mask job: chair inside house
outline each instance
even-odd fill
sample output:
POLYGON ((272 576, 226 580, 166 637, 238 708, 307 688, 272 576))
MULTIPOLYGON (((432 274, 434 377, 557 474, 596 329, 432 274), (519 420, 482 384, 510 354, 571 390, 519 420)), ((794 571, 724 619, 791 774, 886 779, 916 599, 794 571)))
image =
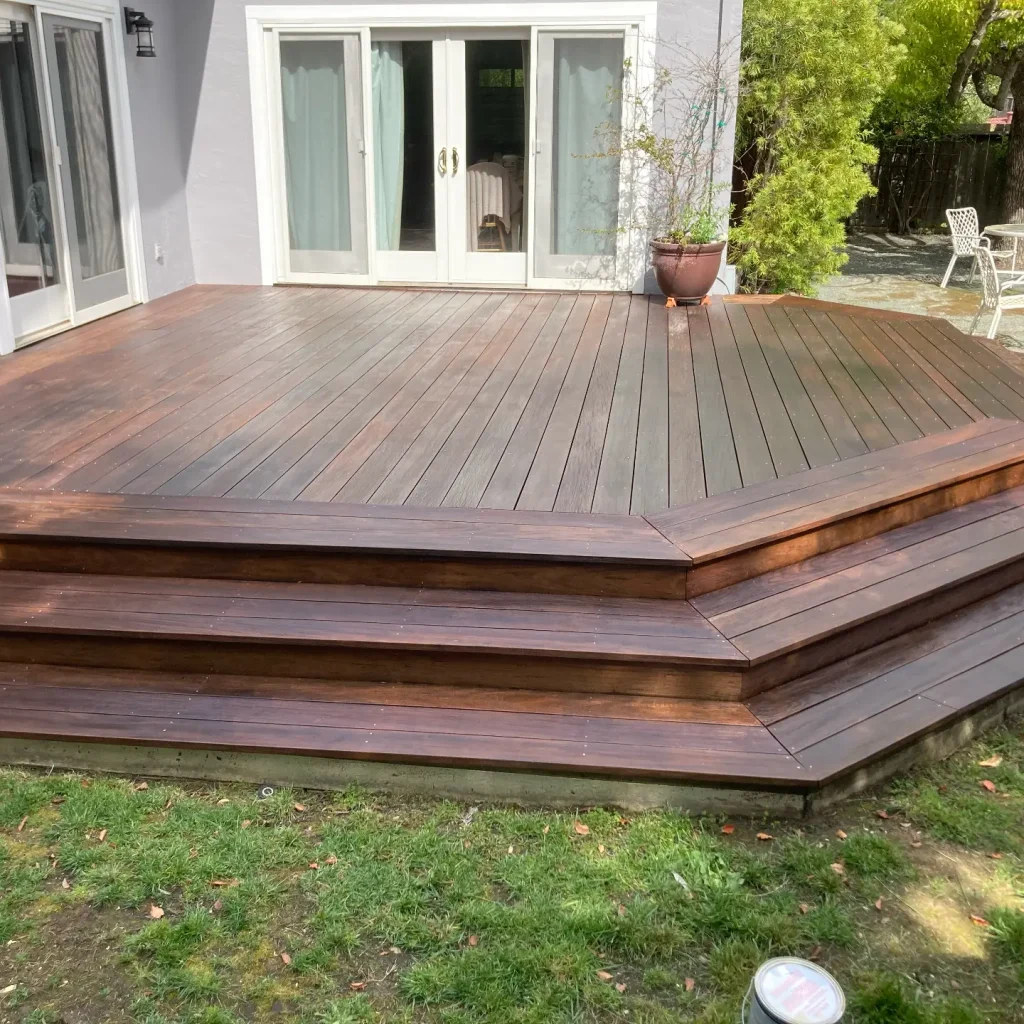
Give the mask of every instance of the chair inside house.
MULTIPOLYGON (((946 209, 946 217, 952 236, 953 253, 940 286, 943 289, 947 287, 958 259, 965 256, 973 260, 968 284, 973 282, 974 275, 979 266, 979 262, 975 257, 976 247, 983 247, 991 250, 991 240, 980 231, 978 214, 974 207, 946 209)), ((1014 259, 1015 250, 992 252, 994 259, 1014 259)))
POLYGON ((995 338, 999 323, 1004 310, 1024 309, 1024 273, 1001 282, 992 250, 984 245, 976 245, 973 255, 980 270, 982 285, 982 301, 968 333, 973 334, 980 319, 985 312, 990 312, 993 316, 986 336, 990 339, 995 338))

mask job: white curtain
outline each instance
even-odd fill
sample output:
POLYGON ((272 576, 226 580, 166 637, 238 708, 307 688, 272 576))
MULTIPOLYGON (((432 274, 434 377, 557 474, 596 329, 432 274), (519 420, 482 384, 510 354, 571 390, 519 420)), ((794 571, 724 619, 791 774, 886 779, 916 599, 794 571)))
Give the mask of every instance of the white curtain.
POLYGON ((623 41, 615 38, 564 38, 555 40, 554 209, 554 253, 572 255, 603 255, 615 252, 619 185, 619 157, 593 155, 606 150, 621 121, 621 94, 623 63, 623 41))
POLYGON ((404 169, 405 127, 403 44, 399 42, 371 42, 372 101, 373 107, 375 195, 377 248, 381 250, 396 250, 400 248, 404 169))
POLYGON ((293 250, 348 251, 352 249, 351 234, 344 50, 343 40, 281 40, 282 99, 286 180, 290 245, 293 250))
POLYGON ((82 277, 86 280, 124 267, 112 146, 109 131, 101 35, 98 29, 81 29, 58 25, 53 29, 64 118, 73 173, 74 202, 82 277))

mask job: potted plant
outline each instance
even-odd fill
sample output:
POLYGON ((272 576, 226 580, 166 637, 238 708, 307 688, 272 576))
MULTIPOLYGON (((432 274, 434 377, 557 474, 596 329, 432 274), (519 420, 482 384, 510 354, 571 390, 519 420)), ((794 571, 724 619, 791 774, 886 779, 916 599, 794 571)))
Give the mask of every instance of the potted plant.
POLYGON ((708 207, 695 209, 687 205, 677 214, 676 227, 651 241, 651 262, 658 287, 668 298, 678 301, 701 301, 709 294, 717 278, 726 241, 722 238, 722 213, 711 208, 710 203, 708 207))

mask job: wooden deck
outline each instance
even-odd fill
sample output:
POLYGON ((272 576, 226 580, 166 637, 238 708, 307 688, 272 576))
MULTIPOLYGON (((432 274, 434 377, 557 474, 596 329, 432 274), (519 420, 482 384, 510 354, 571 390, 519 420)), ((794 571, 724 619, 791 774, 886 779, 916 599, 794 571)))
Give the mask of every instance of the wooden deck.
POLYGON ((989 417, 1024 418, 1024 378, 989 349, 939 321, 801 302, 731 303, 669 311, 655 298, 620 295, 196 287, 62 335, 0 361, 0 486, 77 491, 642 514, 836 462, 989 417))
MULTIPOLYGON (((334 764, 494 770, 527 792, 537 773, 557 773, 573 795, 579 780, 729 787, 807 800, 871 779, 880 761, 963 726, 967 716, 1000 714, 1024 692, 1024 380, 992 350, 936 321, 853 310, 798 299, 669 310, 647 297, 363 290, 196 288, 41 344, 0 363, 0 749, 0 757, 94 768, 88 750, 115 743, 136 770, 174 770, 181 750, 300 756, 334 764)), ((591 799, 619 799, 619 790, 596 790, 591 799)))

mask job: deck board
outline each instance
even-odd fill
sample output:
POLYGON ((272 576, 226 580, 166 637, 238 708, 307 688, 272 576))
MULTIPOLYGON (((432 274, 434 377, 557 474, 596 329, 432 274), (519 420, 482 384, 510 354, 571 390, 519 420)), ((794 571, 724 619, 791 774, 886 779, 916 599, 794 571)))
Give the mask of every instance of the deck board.
POLYGON ((198 286, 44 341, 0 362, 0 403, 9 427, 0 438, 0 486, 45 490, 328 501, 644 515, 890 447, 895 443, 994 417, 1024 417, 1024 376, 985 345, 929 320, 785 299, 669 309, 654 297, 600 294, 198 286))

